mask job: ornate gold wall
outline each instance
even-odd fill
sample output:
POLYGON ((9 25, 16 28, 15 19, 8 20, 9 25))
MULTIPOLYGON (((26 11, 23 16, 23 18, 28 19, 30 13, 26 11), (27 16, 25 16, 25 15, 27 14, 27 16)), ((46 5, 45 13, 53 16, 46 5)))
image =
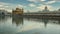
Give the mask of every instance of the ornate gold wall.
POLYGON ((23 9, 16 8, 16 10, 14 10, 13 9, 12 14, 17 14, 22 15, 23 13, 23 9))

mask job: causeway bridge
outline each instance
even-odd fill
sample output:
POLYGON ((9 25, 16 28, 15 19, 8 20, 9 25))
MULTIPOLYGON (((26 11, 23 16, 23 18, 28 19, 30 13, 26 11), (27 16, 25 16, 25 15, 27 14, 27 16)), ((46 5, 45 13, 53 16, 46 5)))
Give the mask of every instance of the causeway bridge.
POLYGON ((60 14, 59 13, 55 14, 54 13, 52 14, 23 14, 23 17, 27 17, 34 18, 49 18, 52 19, 50 18, 55 19, 57 18, 58 20, 60 18, 60 14))

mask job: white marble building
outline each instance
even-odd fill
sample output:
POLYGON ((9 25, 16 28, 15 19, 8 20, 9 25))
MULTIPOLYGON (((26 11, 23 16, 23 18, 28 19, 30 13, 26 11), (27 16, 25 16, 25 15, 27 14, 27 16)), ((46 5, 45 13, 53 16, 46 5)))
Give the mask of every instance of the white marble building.
POLYGON ((0 10, 0 15, 7 15, 9 13, 5 10, 0 10))

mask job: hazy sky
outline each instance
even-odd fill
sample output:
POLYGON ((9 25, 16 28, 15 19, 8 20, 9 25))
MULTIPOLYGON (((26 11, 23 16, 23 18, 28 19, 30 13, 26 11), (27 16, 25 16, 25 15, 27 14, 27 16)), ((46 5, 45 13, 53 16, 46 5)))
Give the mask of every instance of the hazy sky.
POLYGON ((9 11, 10 13, 11 11, 11 10, 17 7, 22 8, 24 8, 25 13, 27 9, 28 10, 32 12, 36 11, 43 10, 45 6, 47 6, 49 10, 56 10, 60 8, 60 0, 0 0, 0 9, 5 9, 9 11))

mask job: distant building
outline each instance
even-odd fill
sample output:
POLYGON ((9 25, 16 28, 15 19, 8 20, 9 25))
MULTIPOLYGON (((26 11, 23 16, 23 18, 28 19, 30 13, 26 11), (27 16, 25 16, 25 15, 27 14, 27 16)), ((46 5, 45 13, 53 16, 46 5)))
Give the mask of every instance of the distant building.
POLYGON ((49 11, 47 6, 46 5, 43 11, 45 12, 48 12, 49 11))
POLYGON ((44 8, 45 9, 39 12, 29 12, 24 14, 31 15, 60 15, 60 8, 57 12, 56 10, 54 11, 50 11, 46 5, 44 8))
POLYGON ((60 9, 57 10, 60 11, 60 9))
POLYGON ((14 15, 22 15, 23 13, 23 7, 22 9, 18 8, 15 9, 17 10, 13 10, 12 13, 14 15))
POLYGON ((7 15, 8 12, 5 10, 0 10, 0 16, 5 15, 7 15))
POLYGON ((46 5, 44 9, 44 10, 41 11, 40 14, 60 14, 60 8, 57 12, 56 10, 54 11, 50 11, 46 5))

